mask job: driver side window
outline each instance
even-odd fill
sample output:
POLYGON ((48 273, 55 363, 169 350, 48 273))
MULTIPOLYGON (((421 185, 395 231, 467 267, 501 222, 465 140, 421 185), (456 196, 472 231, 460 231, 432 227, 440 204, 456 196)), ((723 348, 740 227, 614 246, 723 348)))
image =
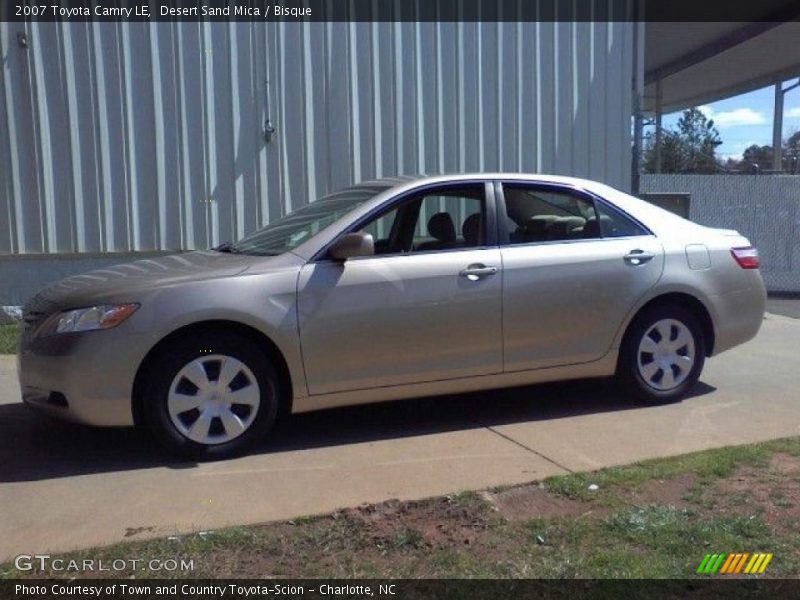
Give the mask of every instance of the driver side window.
POLYGON ((392 230, 397 219, 399 207, 397 207, 377 218, 372 221, 360 230, 361 232, 371 234, 373 238, 375 247, 375 254, 388 254, 390 249, 392 236, 392 230))
POLYGON ((414 195, 368 222, 360 231, 371 234, 375 243, 375 255, 382 255, 427 252, 477 247, 485 244, 485 206, 483 184, 477 184, 452 188, 442 188, 414 195))

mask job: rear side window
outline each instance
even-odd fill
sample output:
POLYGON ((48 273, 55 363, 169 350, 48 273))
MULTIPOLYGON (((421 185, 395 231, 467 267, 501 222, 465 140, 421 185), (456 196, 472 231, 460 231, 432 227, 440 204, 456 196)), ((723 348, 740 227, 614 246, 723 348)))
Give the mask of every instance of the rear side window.
POLYGON ((503 184, 508 237, 511 244, 521 244, 575 240, 585 240, 650 235, 647 230, 618 209, 599 200, 595 202, 591 197, 569 190, 522 184, 503 184))
POLYGON ((504 185, 504 193, 507 218, 506 222, 510 244, 520 244, 601 238, 601 233, 597 214, 593 201, 582 196, 565 191, 517 185, 504 185))
POLYGON ((644 228, 622 213, 612 207, 601 202, 597 202, 595 207, 598 214, 602 236, 608 238, 637 236, 650 234, 644 228))

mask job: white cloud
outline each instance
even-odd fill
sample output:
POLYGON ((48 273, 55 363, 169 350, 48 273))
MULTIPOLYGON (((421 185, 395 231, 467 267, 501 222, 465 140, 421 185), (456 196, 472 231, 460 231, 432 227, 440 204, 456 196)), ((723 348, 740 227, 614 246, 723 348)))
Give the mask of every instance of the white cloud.
POLYGON ((763 145, 753 140, 748 141, 741 141, 725 144, 722 151, 718 156, 724 161, 730 158, 736 160, 741 160, 744 150, 753 145, 763 145))
POLYGON ((729 148, 734 151, 741 153, 746 149, 753 145, 758 145, 758 142, 754 140, 745 141, 735 142, 729 145, 729 148))
POLYGON ((702 105, 697 107, 697 109, 701 112, 708 118, 714 118, 715 111, 714 110, 711 106, 707 105, 702 105))
POLYGON ((710 105, 702 105, 697 108, 708 118, 712 119, 717 126, 724 127, 728 127, 766 124, 767 120, 764 114, 749 108, 741 108, 733 110, 717 112, 710 105))
POLYGON ((747 108, 718 113, 715 119, 715 123, 725 126, 754 125, 759 125, 764 124, 768 121, 763 113, 747 108))
POLYGON ((796 106, 796 107, 789 108, 785 113, 785 117, 790 118, 800 118, 800 106, 796 106))

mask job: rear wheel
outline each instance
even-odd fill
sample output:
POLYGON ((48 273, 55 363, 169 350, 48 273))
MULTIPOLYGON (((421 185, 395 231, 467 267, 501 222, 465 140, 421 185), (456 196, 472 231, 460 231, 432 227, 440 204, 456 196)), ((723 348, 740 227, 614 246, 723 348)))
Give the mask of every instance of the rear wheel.
POLYGON ((705 355, 705 343, 701 325, 692 312, 682 307, 668 305, 650 308, 638 316, 627 332, 621 348, 617 376, 626 389, 639 400, 652 403, 667 402, 679 400, 696 384, 704 365, 705 355))
POLYGON ((265 354, 250 340, 231 335, 216 334, 212 335, 194 335, 178 340, 162 350, 152 363, 153 367, 148 374, 150 381, 144 399, 144 417, 149 428, 157 439, 171 451, 191 459, 206 460, 228 458, 246 451, 265 435, 275 422, 279 401, 278 379, 265 354))

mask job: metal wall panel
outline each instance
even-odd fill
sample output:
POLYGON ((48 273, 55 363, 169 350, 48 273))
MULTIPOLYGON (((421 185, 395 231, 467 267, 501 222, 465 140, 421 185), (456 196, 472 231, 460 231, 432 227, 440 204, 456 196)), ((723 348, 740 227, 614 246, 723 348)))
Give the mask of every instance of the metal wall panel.
POLYGON ((557 173, 591 177, 625 189, 629 186, 632 53, 633 25, 626 23, 339 23, 234 22, 228 23, 0 23, 0 254, 129 251, 201 248, 240 236, 321 195, 356 181, 400 173, 500 170, 557 173), (268 117, 277 130, 268 143, 262 128, 268 117), (17 43, 20 31, 28 34, 28 48, 17 43))

